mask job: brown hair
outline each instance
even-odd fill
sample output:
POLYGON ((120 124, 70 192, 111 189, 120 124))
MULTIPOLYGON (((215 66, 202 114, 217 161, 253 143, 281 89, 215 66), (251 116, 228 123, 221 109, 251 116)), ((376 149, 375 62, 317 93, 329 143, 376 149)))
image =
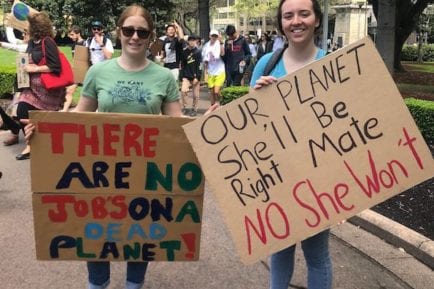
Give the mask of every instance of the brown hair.
POLYGON ((29 34, 31 39, 37 40, 42 39, 45 37, 52 37, 54 36, 53 25, 47 13, 42 11, 42 12, 31 14, 28 16, 29 28, 29 34))
POLYGON ((133 4, 124 9, 117 22, 118 31, 123 25, 123 24, 128 17, 133 16, 142 16, 146 21, 148 25, 149 30, 151 33, 150 39, 152 38, 154 29, 154 26, 151 14, 143 7, 137 4, 133 4))
MULTIPOLYGON (((323 16, 319 2, 316 0, 311 0, 312 4, 312 6, 315 16, 319 21, 319 26, 315 28, 315 33, 318 34, 321 28, 322 22, 322 18, 323 16)), ((281 0, 278 7, 277 12, 277 14, 278 28, 282 35, 285 35, 282 25, 282 8, 283 4, 288 0, 281 0)))

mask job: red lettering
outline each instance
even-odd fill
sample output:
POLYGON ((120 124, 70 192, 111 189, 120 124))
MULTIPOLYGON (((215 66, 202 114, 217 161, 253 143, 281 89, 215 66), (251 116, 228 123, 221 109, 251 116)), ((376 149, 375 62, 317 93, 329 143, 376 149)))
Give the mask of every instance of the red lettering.
POLYGON ((76 214, 76 216, 81 217, 85 217, 88 213, 89 212, 88 205, 85 200, 79 200, 74 203, 74 210, 76 214))
POLYGON ((118 212, 111 212, 110 215, 113 219, 123 219, 127 216, 128 208, 125 202, 125 196, 123 195, 117 195, 119 196, 114 196, 112 199, 112 205, 120 209, 119 210, 118 212))
POLYGON ((103 151, 105 156, 115 156, 117 155, 117 151, 112 147, 112 143, 119 143, 119 135, 114 134, 115 132, 119 132, 120 130, 120 126, 116 124, 103 124, 104 146, 103 151))
MULTIPOLYGON (((265 216, 267 227, 273 237, 277 239, 284 239, 290 235, 290 227, 288 219, 283 209, 276 203, 272 202, 267 207, 265 211, 265 216), (283 233, 280 234, 276 233, 275 226, 281 223, 275 217, 271 223, 270 213, 272 207, 276 209, 280 216, 280 219, 283 220, 284 226, 283 233)), ((245 216, 244 220, 247 239, 248 252, 250 256, 252 253, 252 235, 251 230, 253 230, 259 240, 265 245, 267 244, 267 235, 264 224, 262 215, 259 209, 256 209, 257 226, 248 216, 245 216)))
POLYGON ((103 197, 97 197, 93 199, 92 199, 91 203, 93 215, 94 220, 95 219, 104 219, 107 215, 108 213, 106 209, 105 208, 106 201, 105 200, 103 197))
POLYGON ((78 135, 79 135, 78 156, 85 156, 85 150, 86 146, 90 146, 91 148, 91 152, 94 156, 99 154, 99 142, 97 126, 96 125, 92 125, 90 129, 91 129, 91 134, 88 138, 86 135, 86 129, 85 125, 79 125, 78 135))
POLYGON ((398 184, 398 179, 392 165, 400 169, 402 174, 406 177, 408 177, 408 173, 404 166, 400 162, 396 160, 392 160, 387 164, 389 171, 383 170, 378 171, 374 160, 369 149, 368 152, 368 158, 369 166, 371 171, 371 175, 365 175, 366 182, 365 186, 361 179, 356 174, 350 165, 345 160, 344 163, 347 169, 357 184, 367 197, 371 198, 373 193, 377 193, 381 190, 381 186, 386 188, 390 188, 397 184, 398 184))
POLYGON ((346 210, 350 210, 354 208, 354 204, 348 207, 343 204, 342 199, 348 194, 349 190, 348 185, 343 183, 339 183, 335 185, 333 190, 333 194, 329 193, 325 191, 318 193, 314 187, 309 179, 305 180, 307 181, 302 181, 296 184, 293 190, 293 195, 297 203, 302 207, 308 210, 313 213, 315 217, 315 221, 311 222, 305 218, 306 224, 310 227, 315 227, 319 225, 321 220, 321 216, 320 213, 329 221, 329 213, 326 206, 325 207, 324 202, 328 200, 331 204, 337 214, 338 214, 342 211, 340 209, 346 210), (304 201, 299 197, 299 193, 305 196, 307 200, 310 200, 309 193, 313 196, 313 198, 316 202, 315 204, 320 208, 320 212, 310 205, 314 205, 304 201), (307 185, 307 191, 299 190, 302 185, 307 185))
POLYGON ((320 216, 313 207, 310 206, 306 203, 301 200, 298 196, 298 190, 300 186, 306 183, 305 181, 301 181, 294 186, 293 191, 293 195, 297 203, 302 207, 306 209, 307 209, 313 213, 316 219, 315 223, 310 223, 310 221, 309 220, 305 218, 305 223, 310 227, 316 227, 319 223, 321 219, 320 216))
POLYGON ((130 149, 134 149, 137 156, 141 156, 141 150, 139 142, 137 140, 141 134, 142 133, 142 129, 137 125, 133 124, 128 124, 125 126, 124 141, 124 155, 126 156, 130 156, 130 149))
POLYGON ((270 204, 266 209, 266 221, 269 229, 272 235, 277 239, 284 239, 290 235, 290 229, 289 222, 285 213, 281 207, 276 203, 270 203, 270 204), (281 219, 284 221, 284 233, 279 235, 275 232, 275 230, 272 225, 272 224, 276 225, 278 223, 276 222, 270 222, 270 210, 271 208, 275 208, 280 215, 281 219))
POLYGON ((251 237, 250 228, 252 228, 261 242, 265 245, 267 242, 267 237, 265 231, 264 225, 262 219, 259 209, 256 209, 259 228, 259 230, 258 230, 250 219, 249 219, 246 215, 244 220, 247 238, 248 252, 250 256, 252 252, 252 244, 251 237))
POLYGON ((155 150, 152 150, 152 148, 156 146, 156 141, 152 139, 150 139, 154 136, 158 136, 159 134, 159 129, 157 128, 146 128, 145 131, 143 139, 143 152, 145 157, 155 157, 155 150))
MULTIPOLYGON (((413 142, 417 140, 416 139, 415 137, 411 138, 410 137, 406 129, 404 127, 403 130, 406 142, 402 145, 407 146, 408 146, 420 169, 424 169, 424 167, 422 163, 422 161, 415 148, 413 142)), ((400 141, 401 143, 401 140, 400 141)), ((400 146, 400 143, 399 144, 400 146)))
POLYGON ((53 203, 56 204, 57 211, 50 209, 48 212, 48 216, 51 221, 56 222, 65 222, 67 219, 66 203, 74 203, 76 199, 72 196, 64 195, 43 195, 41 199, 42 203, 45 204, 49 204, 53 203))
POLYGON ((38 122, 37 128, 39 133, 47 133, 51 135, 51 149, 53 154, 63 154, 64 152, 63 138, 65 133, 77 133, 78 128, 78 124, 66 123, 56 123, 38 122))
POLYGON ((346 184, 340 183, 336 185, 334 191, 335 197, 337 202, 341 208, 347 211, 353 210, 355 206, 353 205, 352 205, 349 207, 345 206, 342 200, 348 193, 349 191, 349 186, 346 184), (343 188, 343 190, 340 194, 340 188, 343 188))

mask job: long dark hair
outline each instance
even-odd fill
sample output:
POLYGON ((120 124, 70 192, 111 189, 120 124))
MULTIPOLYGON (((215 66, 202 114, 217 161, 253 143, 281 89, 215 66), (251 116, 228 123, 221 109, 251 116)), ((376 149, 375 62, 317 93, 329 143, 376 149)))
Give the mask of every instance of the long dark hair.
MULTIPOLYGON (((315 16, 319 21, 319 25, 314 30, 316 34, 321 30, 322 20, 323 15, 319 2, 316 0, 311 0, 313 9, 315 16)), ((281 0, 278 7, 277 12, 278 29, 282 35, 285 35, 283 30, 282 23, 282 8, 283 4, 288 0, 281 0)))

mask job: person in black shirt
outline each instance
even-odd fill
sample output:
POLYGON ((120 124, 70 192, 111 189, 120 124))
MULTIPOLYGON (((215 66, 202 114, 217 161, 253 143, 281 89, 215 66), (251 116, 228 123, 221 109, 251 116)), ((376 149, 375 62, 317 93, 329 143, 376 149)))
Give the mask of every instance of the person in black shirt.
POLYGON ((166 36, 162 39, 164 44, 163 45, 163 49, 164 67, 169 68, 177 81, 179 77, 179 69, 180 63, 184 42, 184 33, 182 28, 175 20, 173 23, 166 26, 166 36))
POLYGON ((227 25, 226 30, 227 39, 225 42, 225 51, 224 56, 226 71, 226 83, 228 87, 233 85, 237 86, 241 85, 241 80, 244 74, 244 71, 248 66, 250 62, 251 53, 247 42, 243 36, 239 35, 233 25, 227 25))
POLYGON ((196 116, 199 97, 200 86, 201 72, 200 67, 202 60, 201 52, 197 47, 197 43, 198 37, 191 35, 188 38, 188 43, 185 47, 182 54, 181 70, 182 84, 181 89, 182 95, 182 99, 183 113, 192 116, 196 116), (187 107, 187 101, 190 85, 192 86, 193 102, 191 112, 187 107))

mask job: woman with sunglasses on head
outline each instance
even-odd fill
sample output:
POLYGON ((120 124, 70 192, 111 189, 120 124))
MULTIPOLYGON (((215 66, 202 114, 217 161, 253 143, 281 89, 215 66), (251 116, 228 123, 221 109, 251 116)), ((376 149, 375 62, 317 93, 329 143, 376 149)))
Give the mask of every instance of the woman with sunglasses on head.
POLYGON ((112 58, 114 51, 112 43, 110 39, 104 35, 103 26, 100 21, 96 20, 91 23, 92 27, 91 26, 91 31, 93 36, 88 38, 86 41, 85 46, 89 48, 90 56, 90 64, 92 65, 105 60, 112 58))
MULTIPOLYGON (((135 4, 126 8, 121 15, 117 23, 117 30, 122 46, 122 52, 120 57, 95 64, 89 70, 83 84, 82 94, 75 110, 79 112, 86 111, 129 113, 152 114, 162 114, 179 117, 182 115, 179 100, 177 83, 169 70, 147 59, 146 54, 154 28, 152 18, 149 12, 139 5, 135 4)), ((110 262, 88 262, 89 284, 89 289, 102 289, 108 286, 110 278, 110 262)), ((142 287, 147 267, 147 262, 127 262, 127 272, 126 289, 137 289, 142 287)))
MULTIPOLYGON (((264 76, 264 71, 273 54, 269 53, 263 56, 258 62, 253 73, 250 85, 255 89, 260 89, 260 88, 276 82, 278 78, 294 72, 307 64, 325 56, 326 52, 315 46, 314 39, 320 28, 322 16, 320 6, 317 0, 281 0, 278 7, 277 16, 279 28, 280 32, 286 36, 288 43, 284 49, 283 53, 268 76, 264 76)), ((328 229, 301 242, 308 269, 308 289, 328 289, 332 288, 332 265, 328 247, 329 233, 328 229)), ((287 289, 289 285, 292 275, 294 266, 295 245, 294 245, 272 255, 270 259, 270 272, 271 276, 270 285, 270 289, 287 289)))

